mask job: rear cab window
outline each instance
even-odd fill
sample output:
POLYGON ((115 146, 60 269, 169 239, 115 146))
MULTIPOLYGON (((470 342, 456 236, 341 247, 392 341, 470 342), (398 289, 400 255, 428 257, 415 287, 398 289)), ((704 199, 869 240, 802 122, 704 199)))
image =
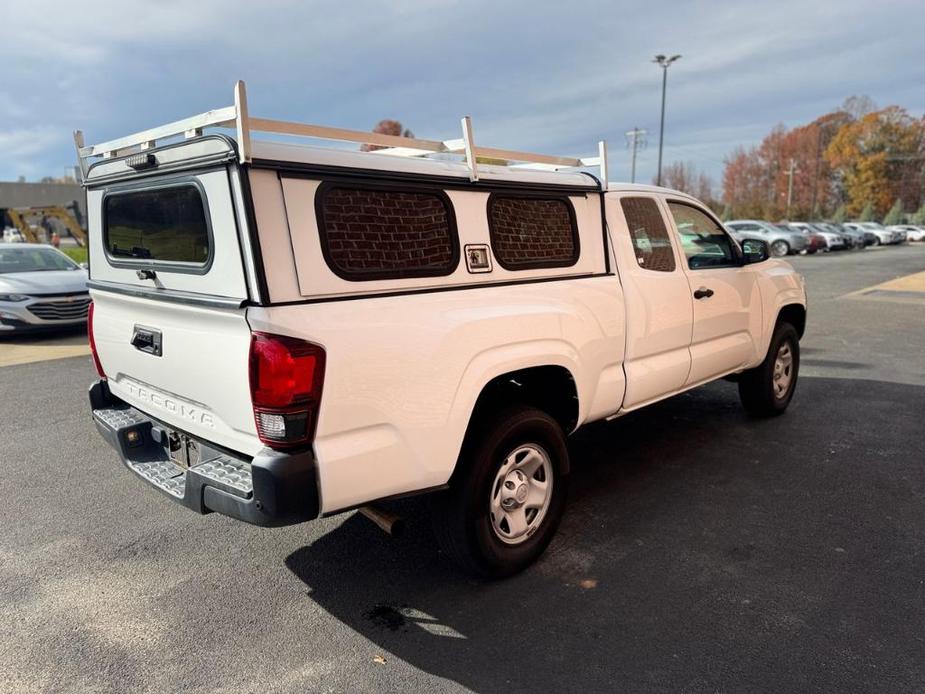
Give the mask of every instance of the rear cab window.
POLYGON ((164 186, 107 193, 103 200, 103 240, 106 253, 112 265, 129 264, 142 264, 146 266, 167 265, 178 271, 204 272, 211 261, 213 246, 206 200, 200 187, 191 182, 164 186))

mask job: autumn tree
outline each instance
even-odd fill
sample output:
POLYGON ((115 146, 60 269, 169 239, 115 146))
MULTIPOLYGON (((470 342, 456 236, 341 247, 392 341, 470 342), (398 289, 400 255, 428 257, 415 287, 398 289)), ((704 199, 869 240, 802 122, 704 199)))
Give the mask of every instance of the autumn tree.
POLYGON ((896 105, 870 113, 841 127, 825 151, 825 158, 843 184, 849 215, 856 215, 870 203, 876 216, 882 216, 895 200, 900 200, 904 206, 912 207, 918 205, 922 194, 921 166, 925 149, 925 121, 914 118, 904 109, 896 105))
POLYGON ((840 110, 850 115, 851 120, 857 120, 862 118, 868 114, 877 110, 877 106, 871 97, 864 95, 853 95, 845 99, 840 110))
POLYGON ((779 219, 785 215, 790 197, 790 217, 801 219, 820 217, 824 210, 831 209, 835 200, 831 172, 822 154, 840 124, 849 118, 841 112, 834 112, 821 117, 812 123, 789 130, 782 125, 776 126, 757 147, 747 149, 739 148, 726 158, 723 182, 724 201, 731 206, 735 216, 779 219))
POLYGON ((731 217, 746 218, 767 218, 768 186, 766 171, 756 148, 747 149, 739 147, 726 157, 723 178, 723 191, 724 201, 729 205, 731 217))
POLYGON ((733 216, 778 219, 787 213, 789 197, 789 217, 796 219, 823 218, 844 204, 843 218, 856 218, 869 201, 872 206, 871 217, 881 218, 896 200, 900 200, 904 209, 916 208, 922 201, 923 187, 922 163, 925 159, 925 119, 915 119, 903 109, 893 106, 878 111, 870 97, 856 96, 846 100, 840 109, 824 115, 808 124, 789 129, 779 124, 756 146, 748 149, 738 148, 726 157, 723 179, 723 201, 730 206, 733 216))
MULTIPOLYGON (((662 185, 691 195, 705 202, 713 201, 713 181, 706 173, 698 171, 695 165, 690 162, 674 162, 664 167, 662 171, 662 185)), ((652 184, 656 183, 655 177, 652 184)))
MULTIPOLYGON (((389 119, 385 119, 380 121, 371 131, 374 133, 412 138, 415 135, 408 129, 404 128, 400 121, 389 119)), ((386 148, 382 146, 366 143, 361 146, 361 151, 369 152, 386 148)))

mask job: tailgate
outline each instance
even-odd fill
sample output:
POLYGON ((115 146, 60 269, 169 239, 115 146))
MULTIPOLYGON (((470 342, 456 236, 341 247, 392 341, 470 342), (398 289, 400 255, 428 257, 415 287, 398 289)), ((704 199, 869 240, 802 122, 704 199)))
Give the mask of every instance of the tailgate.
POLYGON ((98 354, 113 394, 151 416, 190 434, 233 450, 252 455, 262 447, 256 435, 249 385, 248 358, 251 335, 244 308, 219 308, 188 305, 103 291, 91 290, 94 303, 94 336, 98 354), (160 350, 153 349, 145 336, 154 336, 160 350))
POLYGON ((213 166, 206 169, 165 172, 92 185, 88 191, 88 218, 90 230, 90 285, 94 306, 93 329, 98 355, 113 394, 147 414, 185 432, 233 450, 253 455, 261 447, 255 429, 249 389, 248 355, 251 335, 245 316, 248 291, 245 260, 232 189, 235 167, 213 166))

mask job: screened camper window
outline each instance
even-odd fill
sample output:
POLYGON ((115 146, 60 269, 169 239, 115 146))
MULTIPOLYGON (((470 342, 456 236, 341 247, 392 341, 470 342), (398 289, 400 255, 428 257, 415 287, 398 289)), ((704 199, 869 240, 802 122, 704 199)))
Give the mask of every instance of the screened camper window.
POLYGON ((566 267, 574 265, 579 257, 579 245, 575 215, 570 201, 563 197, 539 197, 492 194, 488 203, 488 218, 492 250, 500 265, 507 270, 566 267))
POLYGON ((459 250, 452 205, 443 191, 339 184, 321 184, 316 197, 316 211, 323 255, 330 269, 341 278, 356 281, 441 276, 451 274, 458 264, 459 250))
POLYGON ((211 247, 209 228, 202 193, 197 186, 190 184, 115 193, 105 196, 103 206, 104 241, 109 256, 114 260, 137 260, 204 265, 209 259, 211 247))

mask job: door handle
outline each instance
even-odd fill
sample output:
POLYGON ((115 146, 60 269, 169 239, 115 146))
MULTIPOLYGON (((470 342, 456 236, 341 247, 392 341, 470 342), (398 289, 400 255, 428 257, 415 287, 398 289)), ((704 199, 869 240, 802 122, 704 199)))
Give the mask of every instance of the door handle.
POLYGON ((694 291, 693 295, 695 299, 700 299, 712 297, 714 294, 713 290, 705 287, 701 287, 694 291))

